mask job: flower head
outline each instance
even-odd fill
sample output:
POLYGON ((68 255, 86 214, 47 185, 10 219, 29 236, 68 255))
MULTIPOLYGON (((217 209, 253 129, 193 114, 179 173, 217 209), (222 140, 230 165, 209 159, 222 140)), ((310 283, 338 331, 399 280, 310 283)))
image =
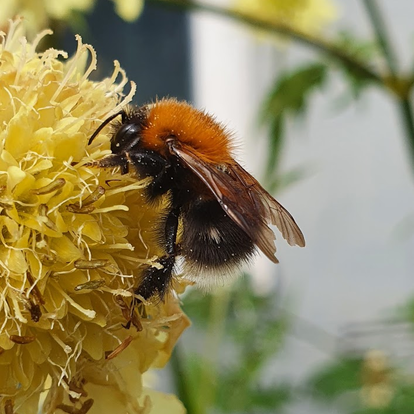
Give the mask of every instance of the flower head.
POLYGON ((105 402, 108 412, 147 413, 151 405, 150 397, 143 397, 141 375, 151 367, 165 364, 178 337, 189 324, 171 292, 164 302, 139 306, 134 329, 125 330, 122 326, 133 313, 130 304, 143 264, 151 264, 158 251, 151 236, 156 213, 143 203, 142 190, 147 183, 131 176, 93 167, 93 162, 109 153, 109 136, 103 131, 90 149, 87 145, 88 140, 102 119, 130 101, 135 90, 133 83, 130 93, 122 98, 122 91, 128 80, 117 62, 112 76, 100 82, 92 82, 87 78, 96 66, 96 57, 93 47, 83 44, 79 36, 77 52, 70 60, 64 52, 53 49, 38 54, 36 47, 41 38, 49 32, 45 31, 31 44, 17 34, 20 22, 11 22, 8 35, 2 34, 0 48, 0 321, 0 399, 3 405, 13 405, 18 412, 36 413, 40 396, 45 397, 43 412, 52 414, 58 407, 67 412, 98 412, 105 402))

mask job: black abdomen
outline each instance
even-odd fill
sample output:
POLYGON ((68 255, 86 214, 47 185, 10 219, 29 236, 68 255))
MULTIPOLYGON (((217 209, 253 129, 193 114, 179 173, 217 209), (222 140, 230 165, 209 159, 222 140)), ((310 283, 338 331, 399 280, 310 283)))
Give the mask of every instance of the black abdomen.
POLYGON ((254 244, 248 235, 238 226, 229 217, 220 206, 218 202, 214 199, 207 200, 200 198, 191 203, 183 213, 183 231, 181 243, 181 251, 186 261, 186 265, 192 270, 196 272, 202 271, 207 272, 213 272, 217 271, 225 273, 234 270, 235 265, 239 265, 246 261, 254 254, 255 250, 254 244))

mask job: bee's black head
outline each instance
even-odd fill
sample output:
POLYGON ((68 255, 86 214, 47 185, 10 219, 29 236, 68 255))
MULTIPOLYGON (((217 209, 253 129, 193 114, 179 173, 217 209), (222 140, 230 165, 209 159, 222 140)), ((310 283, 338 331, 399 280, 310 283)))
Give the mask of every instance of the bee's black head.
POLYGON ((125 123, 122 123, 113 136, 111 140, 111 150, 113 154, 118 154, 122 153, 127 152, 134 148, 139 144, 140 138, 140 134, 142 127, 139 123, 130 120, 125 123))
POLYGON ((149 106, 143 106, 141 107, 129 107, 109 117, 98 127, 89 140, 88 145, 90 145, 103 128, 116 118, 121 115, 121 121, 112 126, 114 131, 111 140, 111 150, 113 154, 119 154, 127 152, 134 148, 136 148, 140 140, 140 133, 145 124, 148 114, 149 106))

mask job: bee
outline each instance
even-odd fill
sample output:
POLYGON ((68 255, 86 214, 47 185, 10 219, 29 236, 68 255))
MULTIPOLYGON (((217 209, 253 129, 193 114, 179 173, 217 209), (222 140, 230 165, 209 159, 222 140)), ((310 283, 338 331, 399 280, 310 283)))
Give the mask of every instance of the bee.
POLYGON ((135 294, 147 299, 157 295, 162 300, 171 284, 178 256, 184 257, 184 270, 195 277, 211 278, 217 275, 229 274, 251 259, 259 248, 272 262, 277 263, 274 231, 268 225, 275 225, 289 244, 304 247, 305 241, 304 236, 290 213, 278 202, 241 166, 233 158, 234 145, 231 133, 211 115, 196 109, 187 103, 173 99, 164 99, 139 107, 129 106, 106 119, 89 138, 89 146, 103 128, 116 118, 121 116, 121 122, 115 125, 110 144, 112 154, 98 161, 97 166, 104 168, 119 167, 122 174, 133 173, 140 178, 151 177, 150 182, 145 191, 146 200, 150 203, 166 197, 168 201, 167 213, 162 216, 155 230, 163 248, 163 254, 158 260, 159 266, 150 266, 144 270, 135 294))

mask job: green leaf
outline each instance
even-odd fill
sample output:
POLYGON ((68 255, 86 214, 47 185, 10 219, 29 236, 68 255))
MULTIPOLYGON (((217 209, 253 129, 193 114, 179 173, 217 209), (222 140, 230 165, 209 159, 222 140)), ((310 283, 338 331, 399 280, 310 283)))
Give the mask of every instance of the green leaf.
MULTIPOLYGON (((355 37, 351 34, 347 32, 341 32, 338 37, 336 44, 338 48, 351 55, 357 60, 369 65, 369 63, 379 56, 379 50, 377 42, 361 40, 355 37)), ((368 85, 372 84, 372 79, 366 76, 359 71, 355 70, 350 66, 336 64, 335 66, 342 72, 350 88, 351 96, 355 99, 359 98, 362 92, 368 85)))
POLYGON ((266 170, 266 176, 272 176, 275 169, 275 166, 279 165, 282 147, 282 139, 284 131, 284 116, 281 114, 275 116, 270 122, 269 139, 270 137, 269 145, 269 149, 266 170))
POLYGON ((273 120, 277 117, 289 113, 299 115, 305 110, 310 93, 316 88, 320 87, 325 83, 327 72, 327 68, 326 64, 320 63, 315 63, 301 67, 278 78, 274 85, 263 106, 262 114, 263 120, 273 120))
POLYGON ((252 408, 264 409, 268 412, 274 413, 276 410, 280 409, 290 401, 292 397, 292 393, 291 389, 287 386, 281 385, 277 387, 264 389, 260 389, 252 393, 252 397, 251 404, 252 408))
POLYGON ((361 384, 361 368, 362 360, 358 358, 353 358, 349 359, 343 359, 331 365, 327 366, 312 376, 308 383, 314 397, 318 397, 327 400, 331 400, 336 398, 344 392, 356 390, 360 388, 361 384))
POLYGON ((276 81, 268 96, 263 104, 261 117, 263 122, 269 124, 269 151, 267 159, 266 174, 268 178, 273 176, 275 172, 275 168, 278 164, 283 146, 283 139, 286 121, 288 116, 298 116, 303 114, 309 104, 309 100, 312 92, 324 84, 327 77, 327 68, 326 64, 317 62, 296 69, 279 77, 276 81))

